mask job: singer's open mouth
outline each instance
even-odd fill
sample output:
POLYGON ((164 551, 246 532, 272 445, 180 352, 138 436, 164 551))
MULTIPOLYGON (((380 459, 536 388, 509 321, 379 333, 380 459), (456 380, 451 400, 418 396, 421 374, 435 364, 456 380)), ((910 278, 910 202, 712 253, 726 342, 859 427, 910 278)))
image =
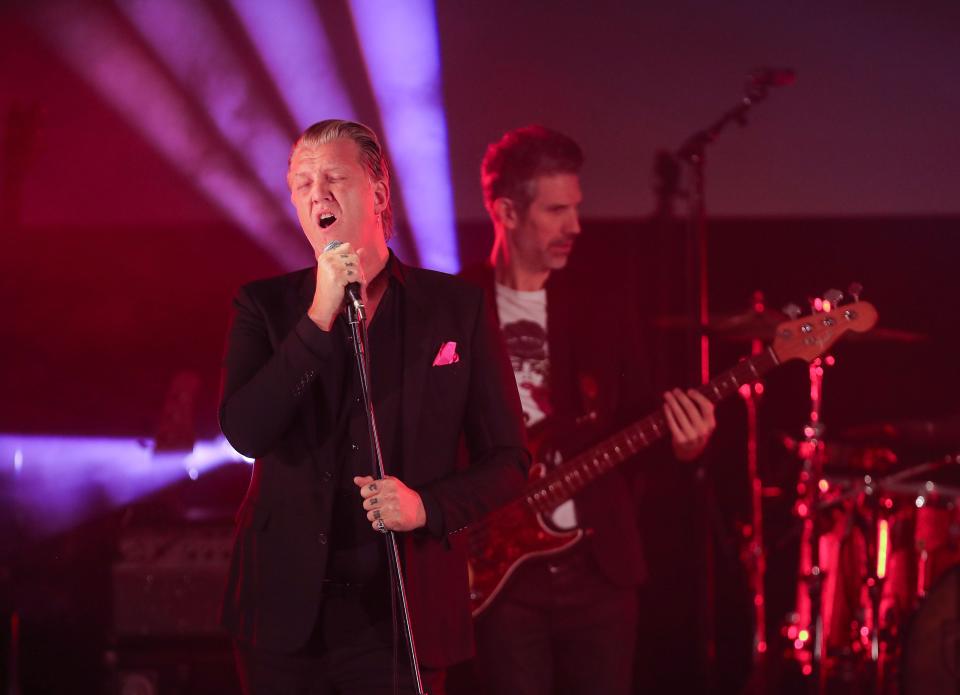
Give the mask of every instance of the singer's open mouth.
POLYGON ((325 229, 329 227, 336 221, 336 217, 329 213, 323 213, 320 217, 318 223, 321 228, 325 229))

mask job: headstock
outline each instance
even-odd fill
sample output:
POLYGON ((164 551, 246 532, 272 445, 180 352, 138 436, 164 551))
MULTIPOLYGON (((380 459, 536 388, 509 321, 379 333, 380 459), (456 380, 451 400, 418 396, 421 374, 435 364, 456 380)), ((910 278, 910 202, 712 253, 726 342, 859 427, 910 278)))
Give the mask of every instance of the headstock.
POLYGON ((868 331, 877 323, 878 314, 874 306, 868 302, 860 301, 843 306, 832 307, 827 311, 821 311, 799 318, 779 324, 776 329, 772 347, 779 361, 783 362, 794 359, 802 359, 809 362, 824 354, 844 333, 851 331, 860 333, 868 331))

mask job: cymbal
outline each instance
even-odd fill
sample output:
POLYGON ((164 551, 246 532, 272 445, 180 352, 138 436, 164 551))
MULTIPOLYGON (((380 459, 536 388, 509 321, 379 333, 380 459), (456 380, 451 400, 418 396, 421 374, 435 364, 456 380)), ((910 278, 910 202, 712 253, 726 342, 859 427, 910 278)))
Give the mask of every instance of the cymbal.
POLYGON ((877 342, 900 343, 916 343, 926 341, 930 336, 918 332, 892 328, 884 328, 880 327, 861 333, 850 332, 845 339, 851 342, 877 342))
MULTIPOLYGON (((775 310, 766 309, 760 312, 750 311, 735 314, 727 313, 711 314, 704 333, 724 341, 735 342, 755 340, 766 342, 772 341, 780 324, 791 319, 783 313, 775 310)), ((851 333, 847 338, 847 342, 880 342, 910 344, 927 340, 928 336, 922 333, 892 328, 875 328, 869 331, 861 333, 851 333)), ((655 318, 656 327, 677 330, 684 329, 691 324, 691 318, 683 315, 668 315, 655 318)))
POLYGON ((707 333, 722 339, 731 341, 752 340, 758 340, 769 341, 773 339, 777 326, 790 318, 784 314, 774 310, 766 309, 762 311, 749 311, 738 314, 713 316, 707 326, 707 333))
MULTIPOLYGON (((767 341, 772 340, 777 326, 790 318, 778 311, 767 309, 761 312, 749 311, 734 314, 730 313, 719 313, 711 314, 704 333, 733 341, 757 339, 767 341)), ((662 328, 673 329, 684 329, 692 324, 690 317, 682 315, 669 315, 655 318, 655 325, 662 328)))
MULTIPOLYGON (((823 472, 830 477, 840 477, 861 476, 865 473, 876 474, 886 473, 896 468, 898 461, 897 454, 889 448, 878 446, 871 446, 850 442, 831 441, 826 442, 822 451, 823 459, 823 472)), ((784 449, 802 458, 810 456, 811 452, 804 441, 795 439, 789 435, 781 433, 779 438, 784 449)))
POLYGON ((847 428, 836 435, 838 439, 849 442, 877 444, 890 446, 895 445, 922 447, 952 447, 960 450, 960 412, 937 419, 931 419, 870 423, 847 428))

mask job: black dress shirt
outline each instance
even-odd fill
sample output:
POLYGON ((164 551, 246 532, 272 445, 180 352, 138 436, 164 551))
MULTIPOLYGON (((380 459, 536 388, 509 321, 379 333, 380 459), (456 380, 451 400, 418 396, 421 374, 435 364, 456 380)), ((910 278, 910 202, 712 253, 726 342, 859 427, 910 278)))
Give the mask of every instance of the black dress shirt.
MULTIPOLYGON (((337 488, 333 511, 330 565, 327 580, 350 584, 384 583, 387 577, 385 547, 382 535, 373 529, 362 506, 362 497, 352 477, 374 475, 369 432, 349 325, 341 315, 333 327, 341 339, 335 341, 337 356, 343 365, 338 430, 341 434, 337 448, 338 458, 337 488)), ((367 351, 370 368, 371 391, 385 469, 390 474, 402 479, 404 473, 396 467, 399 461, 399 407, 403 361, 401 309, 402 285, 391 273, 392 258, 382 273, 388 275, 387 286, 374 318, 369 322, 367 351)))

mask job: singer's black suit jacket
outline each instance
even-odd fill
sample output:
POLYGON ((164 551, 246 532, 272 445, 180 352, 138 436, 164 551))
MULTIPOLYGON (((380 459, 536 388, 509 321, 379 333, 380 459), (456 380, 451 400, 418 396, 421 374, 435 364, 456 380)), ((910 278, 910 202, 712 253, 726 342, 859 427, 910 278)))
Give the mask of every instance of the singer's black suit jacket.
MULTIPOLYGON (((333 333, 324 333, 305 314, 314 293, 315 267, 245 285, 234 299, 235 313, 226 348, 219 422, 228 440, 241 453, 256 458, 251 484, 237 516, 238 530, 222 615, 223 624, 237 639, 272 651, 293 652, 307 642, 317 618, 328 553, 337 464, 334 456, 338 433, 333 432, 340 395, 325 387, 324 374, 342 366, 329 363, 333 333)), ((456 532, 521 491, 529 464, 515 382, 492 313, 479 289, 446 274, 402 266, 395 260, 400 278, 404 365, 399 409, 402 462, 385 462, 388 473, 402 470, 405 483, 422 493, 431 529, 400 535, 413 627, 422 664, 439 668, 469 657, 473 653, 465 554, 456 542, 456 532), (432 366, 442 344, 454 340, 459 360, 451 365, 432 366)), ((380 422, 382 430, 396 424, 380 422)))

